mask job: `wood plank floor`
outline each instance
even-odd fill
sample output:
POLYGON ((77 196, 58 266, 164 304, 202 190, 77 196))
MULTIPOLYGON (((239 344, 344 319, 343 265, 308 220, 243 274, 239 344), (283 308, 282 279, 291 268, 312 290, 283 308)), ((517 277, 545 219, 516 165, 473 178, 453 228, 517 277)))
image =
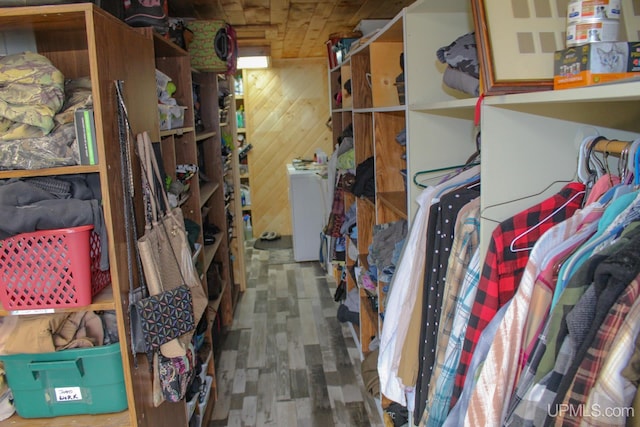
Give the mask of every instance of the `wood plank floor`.
POLYGON ((359 352, 348 328, 336 319, 337 304, 333 300, 334 285, 317 262, 296 263, 291 260, 291 250, 266 251, 249 248, 247 252, 248 267, 248 284, 246 292, 241 295, 235 311, 234 322, 223 340, 217 363, 218 397, 209 427, 236 426, 316 426, 320 427, 341 426, 383 426, 375 401, 364 388, 361 376, 359 352))

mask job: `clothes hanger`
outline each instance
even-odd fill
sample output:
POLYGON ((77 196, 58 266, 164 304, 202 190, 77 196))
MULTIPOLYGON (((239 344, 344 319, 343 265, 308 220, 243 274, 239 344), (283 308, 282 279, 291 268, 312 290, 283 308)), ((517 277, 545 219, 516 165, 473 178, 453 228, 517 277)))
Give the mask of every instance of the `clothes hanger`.
POLYGON ((578 197, 585 194, 585 191, 580 191, 575 194, 567 201, 563 205, 559 207, 546 217, 533 226, 528 229, 513 239, 510 245, 510 250, 514 253, 518 252, 527 251, 533 249, 532 247, 522 248, 514 248, 515 243, 520 239, 536 229, 563 209, 578 197))
POLYGON ((514 199, 502 202, 497 203, 487 206, 483 208, 481 214, 481 218, 495 223, 499 224, 503 221, 493 219, 483 215, 489 209, 525 200, 531 198, 539 196, 543 194, 552 187, 557 184, 565 184, 576 181, 573 179, 570 180, 556 180, 552 182, 539 192, 514 199))
POLYGON ((588 136, 582 140, 579 150, 578 163, 577 176, 579 181, 584 184, 588 183, 591 177, 591 171, 589 167, 588 160, 588 150, 590 146, 594 142, 596 138, 604 138, 599 136, 588 136))
POLYGON ((595 153, 602 152, 606 152, 606 149, 601 151, 595 149, 599 142, 604 141, 607 146, 610 142, 604 137, 596 137, 592 142, 587 148, 587 168, 595 179, 605 174, 607 169, 602 161, 595 153), (591 167, 592 161, 595 165, 596 170, 592 170, 591 167))
MULTIPOLYGON (((454 170, 464 170, 480 164, 479 157, 480 157, 480 153, 479 149, 469 157, 464 164, 459 165, 449 166, 441 168, 419 171, 414 174, 413 179, 413 183, 417 186, 421 188, 426 188, 429 187, 417 181, 418 176, 439 172, 454 170)), ((446 175, 441 175, 429 178, 431 179, 445 177, 446 175)))
POLYGON ((634 159, 634 186, 637 187, 640 185, 640 149, 635 148, 637 149, 636 150, 633 157, 634 159))
POLYGON ((597 201, 605 205, 621 196, 634 190, 633 181, 635 177, 635 167, 634 163, 636 151, 640 145, 640 138, 631 142, 623 141, 611 141, 610 144, 605 144, 604 151, 607 152, 612 148, 614 149, 609 154, 619 156, 617 171, 620 180, 620 184, 610 186, 612 187, 597 201))
POLYGON ((640 147, 640 138, 634 140, 629 148, 628 152, 627 167, 629 171, 629 176, 632 176, 635 180, 636 171, 638 171, 635 164, 635 157, 640 147))
MULTIPOLYGON (((473 162, 468 164, 467 163, 459 165, 450 166, 446 167, 427 170, 419 171, 415 173, 413 177, 413 181, 415 185, 421 188, 427 188, 428 186, 422 183, 417 181, 418 176, 434 173, 455 170, 460 169, 464 169, 481 164, 478 162, 473 162)), ((446 176, 446 175, 440 175, 430 178, 438 178, 446 176)))

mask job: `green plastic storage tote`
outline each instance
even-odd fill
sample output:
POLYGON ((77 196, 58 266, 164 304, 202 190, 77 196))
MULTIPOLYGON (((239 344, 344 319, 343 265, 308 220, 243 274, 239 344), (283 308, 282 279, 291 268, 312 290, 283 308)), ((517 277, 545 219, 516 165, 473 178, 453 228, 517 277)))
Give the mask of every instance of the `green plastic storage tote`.
POLYGON ((123 373, 120 344, 115 344, 91 348, 73 349, 49 353, 6 355, 0 356, 0 360, 4 362, 7 382, 13 393, 16 412, 23 418, 40 418, 70 415, 107 413, 124 411, 128 406, 123 373))

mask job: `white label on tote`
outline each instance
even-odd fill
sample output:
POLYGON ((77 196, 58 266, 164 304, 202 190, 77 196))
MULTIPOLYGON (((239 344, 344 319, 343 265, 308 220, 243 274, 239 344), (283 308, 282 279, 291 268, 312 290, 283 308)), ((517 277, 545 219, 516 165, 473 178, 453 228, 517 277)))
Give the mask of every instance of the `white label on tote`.
POLYGON ((10 311, 11 316, 12 315, 24 315, 43 314, 50 314, 55 312, 55 310, 53 309, 27 309, 25 310, 16 310, 10 311))
POLYGON ((77 401, 82 400, 82 393, 80 387, 62 387, 60 388, 55 388, 56 401, 58 402, 73 401, 77 401))

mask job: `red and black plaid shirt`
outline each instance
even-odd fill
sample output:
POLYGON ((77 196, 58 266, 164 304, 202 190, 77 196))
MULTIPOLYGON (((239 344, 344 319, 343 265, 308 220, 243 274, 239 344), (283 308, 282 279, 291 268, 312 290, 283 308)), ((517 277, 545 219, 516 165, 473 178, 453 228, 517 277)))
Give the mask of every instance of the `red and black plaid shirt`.
POLYGON ((492 233, 492 239, 489 245, 478 286, 477 294, 471 311, 456 377, 451 403, 452 408, 461 394, 472 355, 481 333, 500 308, 514 296, 523 274, 531 251, 521 249, 532 248, 541 235, 554 225, 563 221, 573 215, 583 204, 585 185, 574 182, 565 186, 560 192, 536 205, 502 222, 492 233), (512 241, 522 235, 514 244, 515 253, 511 249, 512 241), (546 218, 545 222, 539 223, 546 218))

